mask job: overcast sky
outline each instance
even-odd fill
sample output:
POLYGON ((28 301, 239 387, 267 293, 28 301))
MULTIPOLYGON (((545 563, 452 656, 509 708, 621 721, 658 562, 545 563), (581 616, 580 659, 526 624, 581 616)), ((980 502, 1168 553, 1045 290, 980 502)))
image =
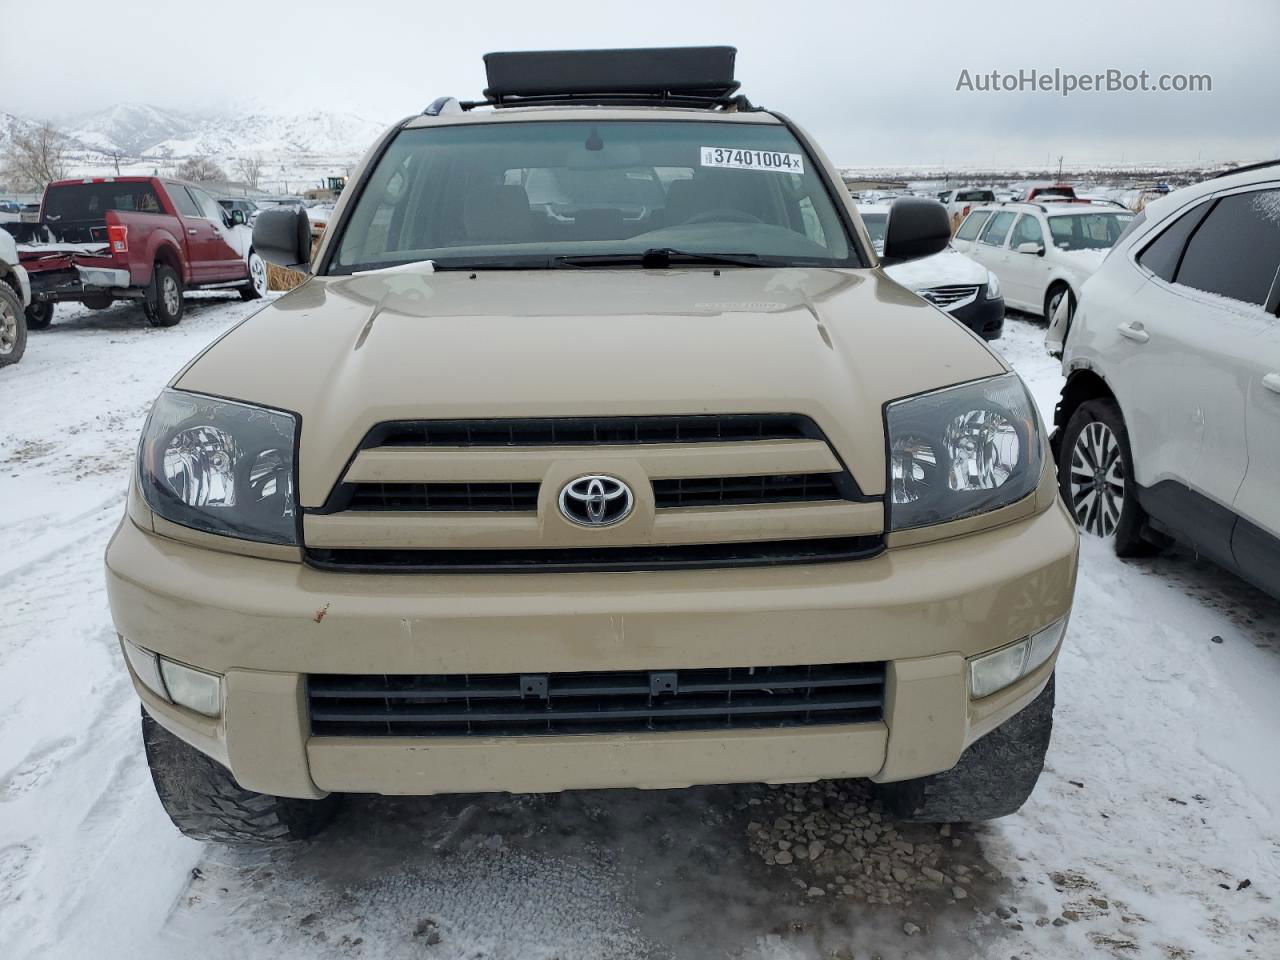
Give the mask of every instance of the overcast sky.
POLYGON ((480 55, 490 50, 712 44, 735 44, 743 90, 756 102, 787 113, 811 131, 838 164, 953 164, 1105 161, 1228 159, 1280 157, 1280 0, 1084 0, 1055 4, 1025 0, 889 0, 704 2, 700 0, 579 3, 439 0, 220 0, 192 5, 173 0, 60 0, 55 4, 0 0, 0 111, 52 118, 132 101, 205 112, 255 108, 344 110, 386 122, 419 110, 438 95, 477 96, 485 84, 480 55), (956 91, 962 74, 1058 69, 1081 74, 1104 70, 1211 75, 1211 93, 991 93, 956 91))

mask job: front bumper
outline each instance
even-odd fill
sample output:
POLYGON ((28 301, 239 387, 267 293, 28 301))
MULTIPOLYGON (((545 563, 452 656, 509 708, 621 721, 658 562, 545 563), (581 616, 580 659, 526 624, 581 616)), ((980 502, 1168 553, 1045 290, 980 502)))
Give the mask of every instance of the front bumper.
POLYGON ((107 585, 118 633, 171 659, 224 675, 222 716, 214 721, 166 703, 135 683, 147 708, 163 726, 225 764, 244 787, 283 796, 315 797, 331 791, 418 794, 483 791, 536 791, 604 787, 669 787, 722 782, 782 782, 847 777, 900 780, 949 769, 967 745, 1027 705, 1047 682, 1054 662, 984 700, 969 700, 965 658, 1029 634, 1069 613, 1075 577, 1078 535, 1056 499, 1046 510, 994 529, 933 543, 894 547, 874 559, 826 565, 688 572, 415 576, 331 573, 302 565, 212 551, 145 532, 126 516, 107 550, 107 585), (569 736, 370 738, 311 737, 305 690, 307 673, 472 673, 647 670, 886 660, 884 721, 875 723, 778 729, 569 736))
POLYGON ((984 339, 989 341, 997 339, 1002 335, 1005 312, 1005 302, 1003 297, 989 298, 980 295, 976 300, 949 312, 958 320, 984 339))

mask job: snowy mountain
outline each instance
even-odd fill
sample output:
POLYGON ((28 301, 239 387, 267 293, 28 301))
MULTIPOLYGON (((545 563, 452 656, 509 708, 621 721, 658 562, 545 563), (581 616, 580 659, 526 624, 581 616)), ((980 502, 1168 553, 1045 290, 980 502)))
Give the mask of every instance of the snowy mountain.
POLYGON ((317 112, 302 114, 273 114, 265 112, 230 112, 223 114, 185 114, 144 104, 121 104, 99 113, 66 118, 59 124, 75 144, 91 151, 122 154, 134 158, 175 159, 198 154, 234 156, 263 155, 273 158, 282 155, 314 154, 359 156, 385 127, 384 123, 347 113, 317 112))
MULTIPOLYGON (((318 111, 284 115, 253 108, 216 113, 179 112, 145 104, 120 104, 101 112, 58 118, 54 123, 66 135, 71 176, 171 174, 185 158, 207 154, 233 179, 237 178, 238 159, 256 158, 262 161, 263 180, 259 188, 271 191, 303 190, 321 185, 325 177, 346 172, 385 128, 384 122, 348 113, 318 111)), ((6 147, 12 131, 37 127, 37 120, 0 112, 0 152, 6 147)))
POLYGON ((126 155, 140 155, 158 142, 183 135, 201 122, 196 118, 144 104, 121 104, 98 113, 66 118, 60 124, 70 138, 88 149, 122 153, 126 155))

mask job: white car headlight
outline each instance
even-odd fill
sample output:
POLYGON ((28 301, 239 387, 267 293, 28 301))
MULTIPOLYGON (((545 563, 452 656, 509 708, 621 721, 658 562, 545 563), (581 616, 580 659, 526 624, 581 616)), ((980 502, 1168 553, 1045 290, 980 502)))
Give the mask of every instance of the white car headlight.
POLYGON ((1039 421, 1027 390, 1017 375, 1011 373, 893 402, 887 406, 889 530, 901 530, 958 519, 1008 506, 1033 492, 1040 481, 1043 455, 1039 421))
POLYGON ((988 271, 986 295, 986 299, 995 299, 1001 296, 1001 291, 998 278, 993 272, 988 271))
POLYGON ((139 453, 139 479, 144 498, 157 515, 179 524, 210 533, 269 543, 298 544, 294 475, 297 422, 294 414, 166 388, 156 400, 145 427, 139 453))

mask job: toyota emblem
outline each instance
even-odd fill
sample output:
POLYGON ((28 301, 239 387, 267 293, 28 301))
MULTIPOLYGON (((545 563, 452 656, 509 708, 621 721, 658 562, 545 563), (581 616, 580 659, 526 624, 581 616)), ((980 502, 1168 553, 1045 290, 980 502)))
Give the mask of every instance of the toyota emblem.
POLYGON ((631 488, 622 480, 606 475, 587 475, 571 480, 561 489, 559 497, 559 508, 562 515, 571 522, 582 526, 595 527, 609 526, 625 520, 632 512, 634 505, 634 498, 631 488))

